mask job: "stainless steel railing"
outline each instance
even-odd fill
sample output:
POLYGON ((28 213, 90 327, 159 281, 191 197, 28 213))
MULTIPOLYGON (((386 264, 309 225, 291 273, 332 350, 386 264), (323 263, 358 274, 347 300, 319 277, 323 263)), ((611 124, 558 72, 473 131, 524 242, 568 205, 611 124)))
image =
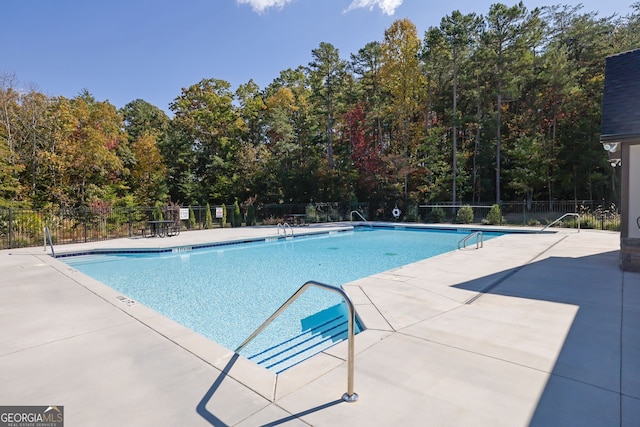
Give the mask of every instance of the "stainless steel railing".
MULTIPOLYGON (((360 217, 363 222, 368 223, 368 220, 365 219, 359 211, 355 211, 355 210, 350 212, 350 221, 353 222, 353 215, 355 214, 359 217, 360 217)), ((366 224, 370 226, 369 227, 373 228, 370 224, 366 224)))
POLYGON ((466 248, 466 242, 475 236, 476 238, 476 249, 483 247, 483 239, 484 241, 483 232, 481 231, 476 231, 466 236, 458 242, 458 249, 465 248, 466 248))
POLYGON ((362 215, 359 211, 355 211, 355 210, 350 212, 350 221, 354 222, 353 221, 353 214, 355 214, 363 220, 361 221, 367 222, 367 221, 362 215))
POLYGON ((542 228, 539 232, 545 231, 548 228, 554 225, 559 222, 566 217, 570 216, 574 216, 577 217, 578 228, 578 232, 580 232, 580 215, 577 213, 565 213, 564 215, 542 228))
POLYGON ((280 228, 282 228, 284 236, 286 237, 287 235, 286 231, 287 227, 289 228, 291 236, 293 236, 293 230, 291 226, 286 222, 282 223, 278 223, 277 226, 277 233, 279 236, 280 232, 280 228))
POLYGON ((279 308, 261 325, 234 351, 238 354, 242 349, 265 329, 276 318, 303 293, 310 287, 316 287, 338 293, 343 299, 347 305, 348 311, 348 355, 347 359, 348 367, 347 392, 342 395, 342 400, 348 402, 353 402, 358 399, 358 395, 353 391, 354 387, 354 377, 355 331, 355 310, 352 302, 346 293, 343 289, 326 284, 314 281, 309 281, 304 284, 279 308))
POLYGON ((44 229, 45 245, 45 251, 47 242, 47 240, 51 248, 52 256, 53 257, 55 258, 55 253, 51 238, 50 231, 48 226, 47 225, 44 229))

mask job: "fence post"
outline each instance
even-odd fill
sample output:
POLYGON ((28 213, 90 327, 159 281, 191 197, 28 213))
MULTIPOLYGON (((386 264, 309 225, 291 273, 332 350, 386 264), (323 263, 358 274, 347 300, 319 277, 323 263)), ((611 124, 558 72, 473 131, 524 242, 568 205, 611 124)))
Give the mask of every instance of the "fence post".
POLYGON ((83 219, 84 237, 84 241, 86 244, 87 240, 87 211, 86 207, 83 206, 82 209, 83 215, 83 219))
POLYGON ((12 212, 11 208, 8 208, 8 241, 8 248, 11 249, 12 249, 12 212))

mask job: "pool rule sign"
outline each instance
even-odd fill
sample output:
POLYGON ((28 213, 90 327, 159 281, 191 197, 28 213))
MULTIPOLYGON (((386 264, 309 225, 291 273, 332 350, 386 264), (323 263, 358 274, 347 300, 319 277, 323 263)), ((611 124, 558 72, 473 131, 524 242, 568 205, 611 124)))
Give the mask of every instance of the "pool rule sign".
POLYGON ((0 427, 64 427, 64 407, 59 405, 54 406, 0 406, 0 427))

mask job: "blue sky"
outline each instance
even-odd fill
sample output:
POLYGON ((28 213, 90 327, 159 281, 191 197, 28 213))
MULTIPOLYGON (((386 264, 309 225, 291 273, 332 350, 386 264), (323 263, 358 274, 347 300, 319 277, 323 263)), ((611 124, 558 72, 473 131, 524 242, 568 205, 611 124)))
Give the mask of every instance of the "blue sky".
MULTIPOLYGON (((453 2, 426 0, 113 0, 107 1, 73 0, 3 0, 0 4, 0 73, 15 74, 20 88, 34 88, 50 96, 74 97, 85 88, 98 100, 108 100, 119 108, 138 97, 168 112, 168 105, 187 87, 205 78, 214 78, 229 81, 232 90, 252 79, 263 89, 284 70, 311 62, 311 51, 324 42, 334 44, 344 60, 371 41, 382 41, 385 30, 397 19, 408 18, 417 26, 421 39, 429 26, 438 26, 442 17, 457 9, 464 13, 486 14, 494 0, 461 0, 453 2)), ((561 1, 533 0, 523 2, 528 9, 546 5, 583 3, 583 12, 597 12, 601 17, 613 14, 627 15, 634 0, 603 0, 561 1)), ((509 6, 514 1, 503 1, 509 6)))

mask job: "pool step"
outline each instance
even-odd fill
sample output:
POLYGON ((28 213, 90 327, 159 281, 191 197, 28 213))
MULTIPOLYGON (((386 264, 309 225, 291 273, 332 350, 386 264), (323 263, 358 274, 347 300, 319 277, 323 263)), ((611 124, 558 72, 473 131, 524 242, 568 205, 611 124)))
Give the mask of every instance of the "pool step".
POLYGON ((249 359, 266 368, 279 373, 326 349, 347 338, 348 332, 348 322, 346 316, 337 316, 309 329, 298 335, 275 345, 258 353, 248 356, 249 359))

